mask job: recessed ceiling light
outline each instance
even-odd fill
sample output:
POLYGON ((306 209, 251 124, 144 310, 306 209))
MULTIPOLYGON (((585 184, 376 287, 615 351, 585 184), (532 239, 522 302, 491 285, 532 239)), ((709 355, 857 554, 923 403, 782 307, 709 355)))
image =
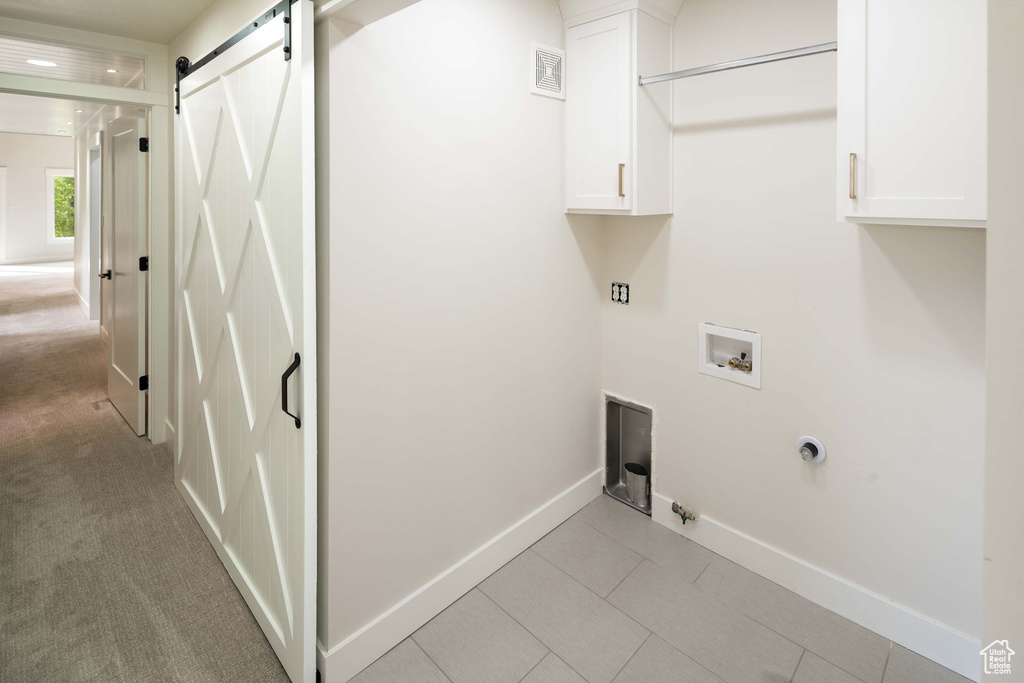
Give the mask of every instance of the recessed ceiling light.
POLYGON ((117 73, 119 72, 115 69, 106 69, 107 73, 117 73))
POLYGON ((60 130, 59 129, 58 134, 66 134, 66 131, 62 130, 60 130))
POLYGON ((28 59, 27 63, 37 66, 48 67, 54 67, 58 65, 53 62, 45 60, 37 59, 28 59))
POLYGON ((84 113, 84 110, 80 109, 76 109, 75 112, 78 113, 84 113))
POLYGON ((67 125, 72 125, 74 124, 70 121, 66 122, 67 125))

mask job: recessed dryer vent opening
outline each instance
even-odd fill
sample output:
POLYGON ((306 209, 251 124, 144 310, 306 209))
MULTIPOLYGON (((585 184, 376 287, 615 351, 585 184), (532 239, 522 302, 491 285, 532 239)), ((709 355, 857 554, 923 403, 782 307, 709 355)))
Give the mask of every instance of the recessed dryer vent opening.
POLYGON ((605 491, 613 497, 647 514, 651 515, 651 492, 652 410, 648 408, 609 397, 606 401, 606 474, 605 491))

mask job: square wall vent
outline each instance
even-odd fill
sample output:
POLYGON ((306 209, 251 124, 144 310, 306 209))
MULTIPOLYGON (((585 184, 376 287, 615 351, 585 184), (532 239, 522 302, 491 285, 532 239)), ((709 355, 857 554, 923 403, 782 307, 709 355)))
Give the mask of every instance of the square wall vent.
POLYGON ((531 93, 565 100, 565 51, 558 48, 531 42, 530 58, 531 88, 531 93))
POLYGON ((753 332, 719 326, 702 322, 699 326, 698 353, 698 369, 699 373, 724 379, 757 389, 761 389, 761 335, 753 332))

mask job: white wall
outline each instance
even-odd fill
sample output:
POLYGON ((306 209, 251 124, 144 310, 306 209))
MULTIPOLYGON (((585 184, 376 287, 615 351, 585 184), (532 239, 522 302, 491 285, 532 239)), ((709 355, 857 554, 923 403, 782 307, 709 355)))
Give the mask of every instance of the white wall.
POLYGON ((47 183, 46 172, 47 168, 74 169, 74 148, 70 137, 0 133, 0 166, 7 167, 7 202, 5 243, 0 245, 0 263, 69 260, 74 256, 74 243, 47 244, 47 183))
POLYGON ((92 202, 90 195, 90 150, 95 144, 95 135, 86 135, 91 120, 73 138, 75 165, 75 213, 76 235, 74 246, 74 286, 86 307, 90 319, 99 319, 101 302, 97 295, 102 288, 102 283, 98 280, 99 264, 94 262, 94 249, 100 238, 100 225, 94 225, 91 215, 92 202))
POLYGON ((329 405, 319 413, 320 426, 330 430, 321 525, 327 524, 327 543, 321 545, 321 572, 328 576, 327 605, 320 615, 319 637, 328 649, 338 644, 541 505, 598 468, 601 230, 595 217, 565 218, 562 207, 563 101, 529 95, 529 41, 563 44, 562 22, 554 0, 426 0, 342 39, 340 29, 330 50, 330 140, 317 153, 330 153, 329 190, 317 198, 330 201, 329 242, 318 233, 320 275, 329 289, 330 311, 322 313, 320 393, 330 392, 329 405))
MULTIPOLYGON (((1019 189, 1024 185, 1024 173, 1020 161, 1024 153, 1024 141, 1019 114, 1024 104, 1024 43, 1019 39, 1024 29, 1024 2, 1020 0, 992 0, 989 4, 989 135, 989 179, 987 347, 988 366, 986 451, 985 580, 983 644, 1005 638, 1018 653, 1024 653, 1024 521, 1019 509, 1024 483, 1024 460, 1021 456, 1024 439, 1024 366, 1006 360, 1024 357, 1024 308, 1021 304, 1024 287, 1024 196, 1019 189)), ((1024 655, 1017 654, 1013 661, 1014 675, 991 677, 1000 680, 1024 681, 1024 655)))
MULTIPOLYGON (((732 528, 977 640, 981 634, 981 551, 985 369, 985 231, 946 228, 842 225, 835 222, 836 56, 825 55, 679 81, 674 90, 675 217, 643 219, 609 218, 606 225, 604 280, 630 283, 630 306, 604 305, 604 387, 656 408, 655 489, 732 528), (764 335, 761 391, 697 373, 697 325, 700 321, 753 330, 764 335), (806 465, 797 454, 796 441, 804 433, 821 438, 829 456, 822 465, 806 465)), ((806 0, 753 3, 742 0, 686 0, 674 29, 675 68, 679 69, 836 40, 836 3, 806 0)))

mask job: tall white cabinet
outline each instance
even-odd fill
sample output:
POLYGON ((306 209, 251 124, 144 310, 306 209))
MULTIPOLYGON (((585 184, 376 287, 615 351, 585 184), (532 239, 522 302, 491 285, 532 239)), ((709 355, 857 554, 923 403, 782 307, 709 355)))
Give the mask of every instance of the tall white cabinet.
POLYGON ((987 198, 987 3, 981 0, 839 0, 838 149, 838 219, 855 223, 883 223, 985 227, 987 198))
POLYGON ((672 138, 671 83, 639 87, 639 76, 657 75, 671 70, 672 58, 671 25, 682 2, 675 0, 620 2, 609 3, 598 0, 563 0, 559 3, 566 26, 566 125, 565 192, 567 212, 621 215, 652 215, 672 213, 672 177, 671 148, 672 138))

